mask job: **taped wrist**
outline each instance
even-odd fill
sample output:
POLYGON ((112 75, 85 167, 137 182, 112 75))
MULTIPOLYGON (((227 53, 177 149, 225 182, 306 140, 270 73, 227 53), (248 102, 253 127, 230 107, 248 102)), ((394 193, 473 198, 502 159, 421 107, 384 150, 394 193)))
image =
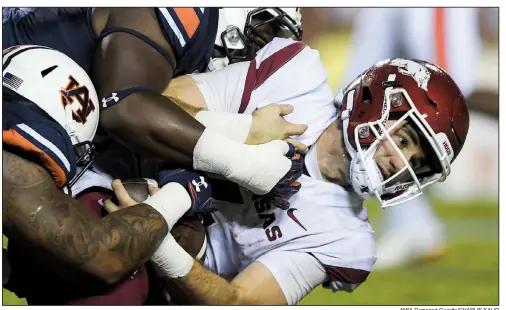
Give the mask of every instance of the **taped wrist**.
POLYGON ((152 256, 151 261, 153 264, 155 270, 160 277, 173 278, 183 277, 188 274, 192 267, 194 262, 194 260, 176 241, 170 233, 165 238, 162 243, 152 256))
POLYGON ((170 231, 174 225, 191 207, 191 199, 188 193, 184 187, 178 183, 168 183, 157 192, 144 201, 144 203, 152 207, 160 213, 164 218, 170 231))
POLYGON ((222 175, 226 177, 230 174, 233 167, 242 164, 242 154, 245 154, 246 145, 234 141, 222 135, 217 133, 210 128, 206 128, 195 146, 193 154, 193 168, 197 170, 218 174, 222 175))
POLYGON ((250 115, 222 112, 201 111, 196 114, 195 118, 205 126, 222 135, 236 142, 243 143, 247 140, 252 124, 252 116, 250 115))

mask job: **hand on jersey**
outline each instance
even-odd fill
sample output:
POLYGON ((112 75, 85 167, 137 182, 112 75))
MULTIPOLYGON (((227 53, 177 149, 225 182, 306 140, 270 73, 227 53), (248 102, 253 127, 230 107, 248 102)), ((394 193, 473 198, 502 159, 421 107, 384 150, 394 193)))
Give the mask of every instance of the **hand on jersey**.
POLYGON ((293 144, 298 152, 302 153, 306 153, 308 149, 306 145, 289 137, 303 134, 307 129, 307 125, 303 124, 294 124, 289 122, 284 119, 285 116, 293 112, 293 106, 285 104, 271 104, 256 110, 253 114, 253 118, 251 127, 245 144, 256 145, 266 143, 275 140, 284 140, 293 144))
POLYGON ((279 207, 285 206, 289 198, 299 191, 300 185, 296 181, 302 174, 303 170, 302 157, 296 153, 295 147, 290 143, 278 140, 259 145, 247 146, 251 149, 249 153, 245 153, 241 159, 241 164, 238 163, 232 166, 236 168, 225 176, 230 180, 258 195, 268 195, 277 202, 279 207))
POLYGON ((185 215, 205 214, 217 210, 217 204, 216 200, 212 198, 212 189, 211 185, 203 175, 194 171, 183 169, 166 169, 161 171, 160 170, 158 183, 162 186, 166 184, 174 182, 178 183, 184 187, 188 193, 191 199, 191 206, 189 211, 185 215))
POLYGON ((268 201, 273 205, 284 210, 289 209, 290 204, 288 200, 300 190, 301 186, 300 182, 297 181, 303 172, 303 157, 295 151, 294 147, 290 144, 290 149, 286 156, 291 158, 292 165, 290 169, 286 174, 270 192, 266 195, 264 195, 264 199, 268 201))

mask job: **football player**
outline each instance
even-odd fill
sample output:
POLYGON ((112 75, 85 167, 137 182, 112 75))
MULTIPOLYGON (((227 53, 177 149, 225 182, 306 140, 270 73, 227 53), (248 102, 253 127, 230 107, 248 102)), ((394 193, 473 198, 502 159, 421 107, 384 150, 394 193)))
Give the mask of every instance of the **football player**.
POLYGON ((276 208, 267 200, 241 187, 227 190, 229 198, 218 201, 218 209, 207 223, 208 245, 203 265, 192 258, 168 234, 161 246, 162 252, 180 254, 152 257, 153 262, 168 291, 178 302, 202 304, 295 304, 320 284, 334 291, 353 291, 366 280, 375 262, 375 234, 368 221, 367 211, 363 204, 365 198, 377 198, 383 208, 404 203, 420 195, 426 186, 445 179, 450 174, 450 165, 462 149, 469 126, 469 115, 462 93, 449 75, 440 67, 424 61, 396 58, 377 63, 355 78, 338 98, 334 99, 330 87, 326 84, 327 73, 316 52, 301 42, 276 38, 259 52, 253 61, 233 64, 221 70, 177 78, 171 86, 178 86, 179 98, 193 115, 209 128, 215 128, 225 134, 233 135, 234 124, 224 124, 207 120, 208 113, 239 113, 248 114, 272 102, 281 102, 293 105, 294 111, 285 117, 289 120, 308 125, 308 129, 296 139, 311 147, 304 159, 304 174, 298 180, 303 186, 289 201, 289 209, 276 208), (334 106, 341 100, 342 104, 339 110, 334 106))
MULTIPOLYGON (((366 8, 359 11, 353 25, 350 60, 345 76, 344 82, 360 73, 372 63, 384 58, 393 58, 404 55, 409 58, 424 59, 440 66, 452 75, 462 91, 467 103, 480 102, 469 107, 479 108, 484 112, 490 114, 490 102, 497 102, 489 99, 482 93, 478 96, 469 96, 476 91, 476 69, 473 64, 477 64, 482 46, 479 30, 477 8, 366 8)), ((445 227, 434 211, 427 197, 424 195, 397 208, 391 208, 384 212, 386 228, 378 243, 378 260, 375 269, 390 269, 412 260, 440 258, 445 251, 445 227)))
POLYGON ((8 8, 3 10, 3 48, 23 44, 43 45, 59 50, 70 57, 89 73, 96 88, 100 102, 96 108, 101 109, 100 126, 107 134, 135 151, 179 166, 193 168, 222 175, 258 194, 266 194, 280 181, 291 168, 291 161, 285 156, 288 146, 268 147, 244 145, 205 128, 202 124, 191 117, 161 93, 173 77, 220 67, 229 62, 252 59, 257 51, 275 36, 288 37, 302 40, 301 18, 299 8, 83 8, 38 8, 34 9, 8 8), (220 59, 215 64, 210 64, 211 57, 220 59))
MULTIPOLYGON (((95 148, 91 142, 99 122, 98 100, 94 87, 85 71, 66 55, 44 46, 15 46, 3 51, 3 152, 3 232, 9 239, 7 254, 12 268, 10 282, 5 286, 34 304, 56 304, 67 303, 85 296, 84 304, 142 304, 147 290, 146 270, 141 265, 151 257, 168 232, 181 215, 190 209, 186 200, 191 200, 187 191, 178 184, 170 184, 141 204, 101 218, 100 207, 95 204, 98 198, 111 197, 91 189, 76 200, 62 191, 77 181, 93 162, 95 148), (122 299, 106 299, 107 294, 117 294, 122 299), (136 280, 124 280, 137 270, 136 280), (117 287, 111 285, 123 280, 117 287), (128 295, 124 290, 136 292, 128 295)), ((192 204, 193 211, 202 211, 203 204, 192 204)), ((120 183, 112 185, 120 190, 124 190, 120 183)))

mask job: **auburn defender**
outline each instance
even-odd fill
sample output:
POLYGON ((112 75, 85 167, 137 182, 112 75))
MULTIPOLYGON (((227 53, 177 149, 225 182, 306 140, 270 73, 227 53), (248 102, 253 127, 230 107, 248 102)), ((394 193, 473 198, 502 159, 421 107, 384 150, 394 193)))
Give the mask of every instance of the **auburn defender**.
MULTIPOLYGON (((179 184, 169 184, 158 194, 153 195, 143 203, 101 218, 101 209, 96 200, 111 197, 90 189, 75 200, 63 191, 77 181, 93 162, 96 150, 92 143, 99 121, 98 97, 87 73, 67 56, 50 48, 39 46, 16 46, 3 52, 3 102, 2 106, 3 128, 3 232, 9 239, 8 254, 12 269, 9 282, 4 286, 34 304, 142 304, 146 298, 148 286, 146 272, 142 264, 150 258, 176 221, 190 208, 191 199, 187 191, 179 184), (182 206, 175 202, 182 200, 182 206)), ((193 211, 198 211, 201 205, 192 204, 193 211)))

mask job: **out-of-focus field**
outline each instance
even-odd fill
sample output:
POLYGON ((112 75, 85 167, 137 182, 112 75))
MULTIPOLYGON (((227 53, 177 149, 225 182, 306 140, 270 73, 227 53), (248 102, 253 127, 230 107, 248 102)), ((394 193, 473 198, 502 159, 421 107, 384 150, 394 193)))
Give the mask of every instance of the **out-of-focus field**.
MULTIPOLYGON (((367 281, 353 293, 333 293, 320 287, 307 296, 300 304, 305 305, 459 305, 497 305, 499 300, 498 208, 497 204, 485 204, 478 202, 462 204, 436 204, 436 210, 448 228, 448 246, 446 255, 437 261, 413 264, 396 270, 372 272, 367 281)), ((378 226, 378 207, 369 208, 373 226, 378 226)))

